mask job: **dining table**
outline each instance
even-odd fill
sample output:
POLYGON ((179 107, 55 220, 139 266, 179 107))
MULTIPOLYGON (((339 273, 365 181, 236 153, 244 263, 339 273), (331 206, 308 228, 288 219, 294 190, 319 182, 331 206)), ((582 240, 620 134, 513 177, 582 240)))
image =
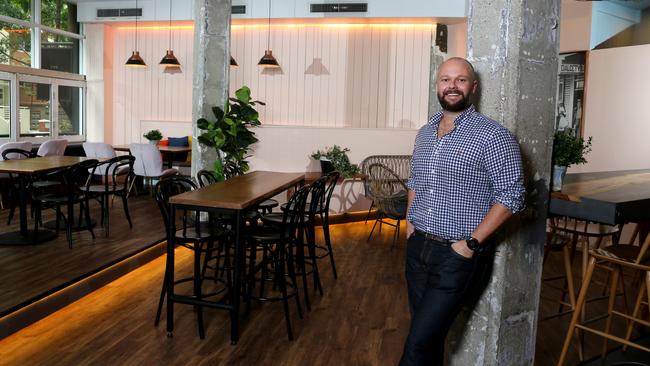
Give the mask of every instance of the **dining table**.
POLYGON ((650 170, 624 170, 587 173, 575 173, 566 175, 561 192, 552 192, 549 207, 549 214, 561 215, 611 225, 624 224, 630 222, 641 222, 650 221, 650 170))
POLYGON ((200 306, 206 306, 229 311, 231 322, 231 343, 236 344, 239 337, 239 313, 241 289, 245 253, 242 240, 242 232, 245 228, 243 224, 242 213, 247 210, 254 209, 257 204, 286 190, 303 184, 305 179, 305 173, 291 173, 264 171, 255 171, 244 175, 238 176, 195 190, 172 196, 169 202, 170 209, 169 216, 169 232, 167 238, 166 283, 174 283, 174 256, 176 224, 175 220, 176 210, 190 210, 194 211, 222 213, 226 212, 233 213, 235 218, 233 230, 234 234, 234 275, 232 287, 224 301, 209 301, 188 296, 179 295, 174 293, 174 286, 166 286, 167 310, 167 335, 172 336, 174 325, 173 306, 175 302, 200 306))
POLYGON ((57 235, 55 231, 40 228, 28 229, 27 208, 27 194, 29 181, 34 175, 68 167, 76 164, 89 158, 86 157, 67 156, 47 156, 26 159, 6 160, 0 161, 0 173, 8 173, 17 178, 18 182, 19 216, 20 229, 15 231, 0 233, 0 245, 27 245, 36 244, 54 239, 57 235))

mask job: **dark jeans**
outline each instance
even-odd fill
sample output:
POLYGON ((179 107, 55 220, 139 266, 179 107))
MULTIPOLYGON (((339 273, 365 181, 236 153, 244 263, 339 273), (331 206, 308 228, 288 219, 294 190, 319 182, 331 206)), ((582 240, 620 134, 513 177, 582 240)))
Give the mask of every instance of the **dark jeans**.
POLYGON ((406 275, 411 316, 411 325, 399 366, 411 366, 420 365, 424 366, 439 365, 443 364, 445 338, 454 320, 473 289, 472 282, 482 276, 483 269, 482 260, 476 257, 469 259, 462 256, 454 251, 449 244, 431 240, 426 240, 422 235, 414 234, 408 239, 407 246, 406 275))

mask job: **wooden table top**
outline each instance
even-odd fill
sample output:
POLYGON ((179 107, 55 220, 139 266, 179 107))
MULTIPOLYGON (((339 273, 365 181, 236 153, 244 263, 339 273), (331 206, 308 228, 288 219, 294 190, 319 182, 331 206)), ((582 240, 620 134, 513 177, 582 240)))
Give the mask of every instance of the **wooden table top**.
POLYGON ((27 159, 5 160, 0 161, 0 172, 6 173, 29 174, 47 171, 65 167, 71 166, 80 162, 88 159, 87 157, 69 156, 47 156, 45 157, 39 157, 27 159))
POLYGON ((261 202, 299 183, 304 180, 305 173, 284 173, 264 171, 256 171, 244 175, 235 177, 228 180, 207 186, 194 191, 185 193, 171 197, 170 203, 174 204, 194 206, 200 206, 208 208, 218 208, 243 210, 252 207, 261 202))
POLYGON ((549 212, 559 214, 601 222, 614 224, 632 220, 650 219, 650 170, 634 170, 630 171, 618 171, 590 173, 567 174, 562 192, 552 192, 549 212))
MULTIPOLYGON (((185 147, 177 146, 162 146, 158 146, 159 151, 164 152, 170 152, 174 153, 185 152, 191 152, 193 147, 189 146, 183 146, 185 147)), ((130 146, 128 145, 114 145, 113 148, 117 151, 122 151, 129 152, 130 150, 130 146)))

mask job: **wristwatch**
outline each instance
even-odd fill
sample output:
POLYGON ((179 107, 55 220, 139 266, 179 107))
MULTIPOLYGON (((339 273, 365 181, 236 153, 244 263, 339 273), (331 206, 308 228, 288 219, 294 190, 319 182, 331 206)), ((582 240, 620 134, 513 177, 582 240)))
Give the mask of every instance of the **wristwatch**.
POLYGON ((477 239, 473 237, 470 237, 466 239, 465 238, 468 248, 474 252, 481 252, 482 247, 477 239))

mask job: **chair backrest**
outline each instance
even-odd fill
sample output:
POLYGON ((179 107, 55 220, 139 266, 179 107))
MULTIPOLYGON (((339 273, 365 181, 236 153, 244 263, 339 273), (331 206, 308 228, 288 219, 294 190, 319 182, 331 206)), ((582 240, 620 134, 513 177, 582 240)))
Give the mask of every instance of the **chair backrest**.
MULTIPOLYGON (((311 184, 311 188, 309 193, 310 197, 309 205, 307 213, 312 217, 320 211, 324 204, 325 200, 326 193, 328 180, 328 175, 323 175, 311 184)), ((293 207, 292 205, 287 207, 293 207)))
POLYGON ((298 189, 292 196, 287 203, 287 207, 292 208, 283 211, 283 217, 281 235, 283 239, 287 239, 287 236, 293 237, 297 237, 296 234, 304 223, 305 214, 307 210, 306 206, 308 197, 313 188, 313 184, 311 185, 305 185, 298 189))
POLYGON ((129 148, 131 155, 135 157, 134 169, 135 175, 147 177, 159 177, 162 173, 163 161, 159 150, 157 146, 150 144, 131 143, 129 148))
POLYGON ((197 172, 197 180, 199 184, 200 187, 204 187, 218 182, 218 180, 214 171, 204 169, 197 172))
POLYGON ((163 219, 167 233, 169 233, 169 217, 170 213, 169 200, 172 196, 197 189, 196 184, 189 178, 181 176, 173 176, 168 178, 160 180, 154 187, 154 195, 163 219))
POLYGON ((1 155, 4 160, 15 160, 26 159, 34 157, 31 151, 24 150, 16 148, 10 148, 12 149, 7 149, 3 151, 2 151, 1 155))
MULTIPOLYGON (((398 177, 405 182, 407 181, 410 175, 412 155, 373 155, 367 157, 361 162, 360 167, 361 173, 367 176, 371 165, 374 164, 381 164, 391 170, 398 177)), ((366 194, 369 198, 373 198, 369 192, 368 181, 364 179, 364 187, 366 194)))
MULTIPOLYGON (((0 155, 6 150, 11 149, 18 149, 31 152, 32 146, 32 142, 26 141, 20 142, 8 142, 0 145, 0 155)), ((6 156, 11 160, 18 159, 22 159, 27 158, 21 154, 12 154, 6 156)), ((3 160, 8 160, 3 157, 3 160)))
POLYGON ((113 191, 117 190, 117 186, 121 184, 122 186, 122 191, 128 189, 131 181, 134 177, 133 169, 135 157, 128 155, 121 155, 100 163, 89 172, 93 175, 102 175, 105 188, 108 193, 110 186, 113 191), (120 177, 124 180, 121 183, 118 177, 120 177))
POLYGON ((321 205, 325 214, 329 212, 330 203, 333 192, 338 181, 340 176, 339 172, 334 171, 327 175, 327 182, 324 197, 323 195, 324 201, 321 205))
POLYGON ((117 155, 112 145, 106 143, 98 142, 86 142, 82 144, 86 156, 93 158, 113 158, 117 156, 117 155))
POLYGON ((408 190, 403 180, 394 172, 389 168, 380 163, 373 163, 368 168, 366 179, 369 191, 368 192, 373 198, 379 210, 390 217, 397 218, 401 218, 406 215, 408 190))
POLYGON ((53 140, 48 140, 42 143, 39 147, 37 154, 39 156, 63 156, 68 143, 67 139, 55 139, 53 140))

